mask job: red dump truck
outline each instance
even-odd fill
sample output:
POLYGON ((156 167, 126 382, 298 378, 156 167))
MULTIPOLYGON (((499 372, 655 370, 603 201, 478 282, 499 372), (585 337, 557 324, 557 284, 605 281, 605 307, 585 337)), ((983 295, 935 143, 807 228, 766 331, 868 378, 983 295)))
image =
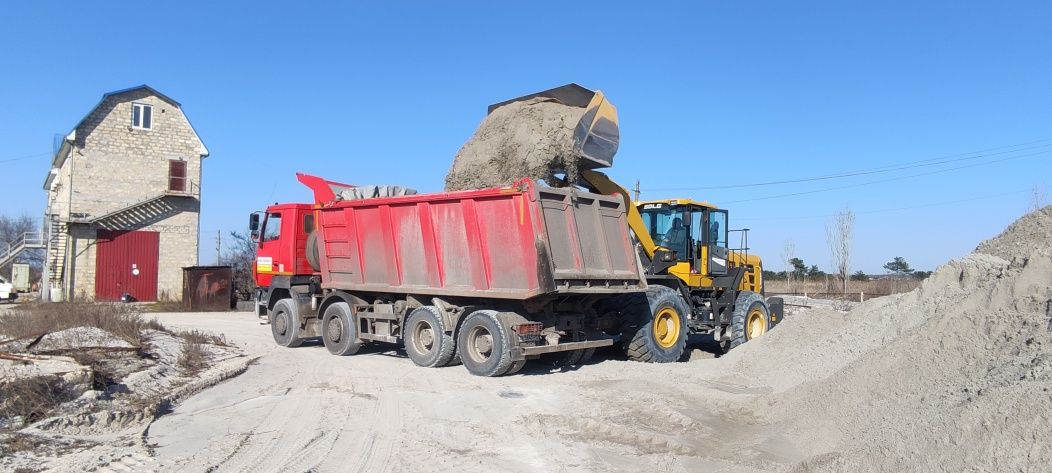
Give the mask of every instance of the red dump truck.
POLYGON ((347 194, 355 187, 300 173, 297 178, 314 191, 314 203, 277 204, 251 216, 250 227, 259 244, 254 273, 258 283, 257 314, 269 322, 276 343, 293 348, 309 338, 320 338, 331 354, 351 355, 367 342, 403 343, 407 354, 418 366, 435 367, 461 362, 474 375, 497 376, 518 372, 528 359, 556 352, 571 363, 579 362, 600 347, 611 345, 620 323, 596 309, 622 294, 645 291, 647 286, 626 221, 626 205, 623 197, 594 194, 571 188, 547 188, 525 178, 511 187, 427 194, 356 198, 347 194))

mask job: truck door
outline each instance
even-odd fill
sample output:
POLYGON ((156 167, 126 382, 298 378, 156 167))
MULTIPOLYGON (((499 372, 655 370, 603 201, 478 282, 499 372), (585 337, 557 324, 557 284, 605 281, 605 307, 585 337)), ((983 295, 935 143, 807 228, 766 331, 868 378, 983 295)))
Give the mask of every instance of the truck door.
POLYGON ((704 212, 706 216, 704 225, 705 239, 708 251, 708 273, 712 276, 719 276, 726 275, 728 271, 728 265, 727 261, 728 253, 727 211, 721 210, 708 209, 704 212))
POLYGON ((259 245, 255 266, 258 277, 257 281, 260 286, 269 286, 273 275, 283 271, 285 264, 283 260, 281 241, 282 231, 282 210, 269 210, 265 215, 260 232, 259 245))

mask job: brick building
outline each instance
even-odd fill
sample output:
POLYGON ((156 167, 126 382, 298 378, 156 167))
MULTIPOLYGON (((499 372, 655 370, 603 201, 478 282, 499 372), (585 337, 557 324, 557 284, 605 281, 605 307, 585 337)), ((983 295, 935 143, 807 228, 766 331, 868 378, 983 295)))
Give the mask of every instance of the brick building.
POLYGON ((181 298, 182 268, 196 265, 198 260, 201 165, 208 151, 176 101, 147 85, 108 93, 61 141, 44 185, 48 198, 45 219, 47 246, 44 296, 46 300, 116 300, 126 293, 140 302, 181 298))

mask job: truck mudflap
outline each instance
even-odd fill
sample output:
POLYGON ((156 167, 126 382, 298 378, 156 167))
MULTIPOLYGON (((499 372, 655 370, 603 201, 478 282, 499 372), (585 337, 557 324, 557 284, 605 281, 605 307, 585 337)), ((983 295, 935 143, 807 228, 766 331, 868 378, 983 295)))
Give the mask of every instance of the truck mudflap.
POLYGON ((773 328, 781 322, 785 315, 784 308, 784 300, 780 297, 771 297, 766 300, 769 309, 770 321, 770 328, 773 328))
POLYGON ((595 340, 561 343, 554 345, 518 346, 514 347, 511 351, 511 356, 513 361, 518 361, 525 360, 526 357, 544 354, 575 350, 604 347, 613 345, 614 339, 601 339, 595 340))

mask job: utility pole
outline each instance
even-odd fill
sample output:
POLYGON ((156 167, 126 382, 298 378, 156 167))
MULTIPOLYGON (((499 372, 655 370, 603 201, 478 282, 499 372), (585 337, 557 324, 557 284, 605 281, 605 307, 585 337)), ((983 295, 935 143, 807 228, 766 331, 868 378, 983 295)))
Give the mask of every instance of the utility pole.
POLYGON ((634 201, 639 201, 640 195, 640 181, 641 180, 637 179, 635 184, 634 193, 634 201))
POLYGON ((216 241, 216 266, 221 265, 221 230, 217 230, 216 241))

